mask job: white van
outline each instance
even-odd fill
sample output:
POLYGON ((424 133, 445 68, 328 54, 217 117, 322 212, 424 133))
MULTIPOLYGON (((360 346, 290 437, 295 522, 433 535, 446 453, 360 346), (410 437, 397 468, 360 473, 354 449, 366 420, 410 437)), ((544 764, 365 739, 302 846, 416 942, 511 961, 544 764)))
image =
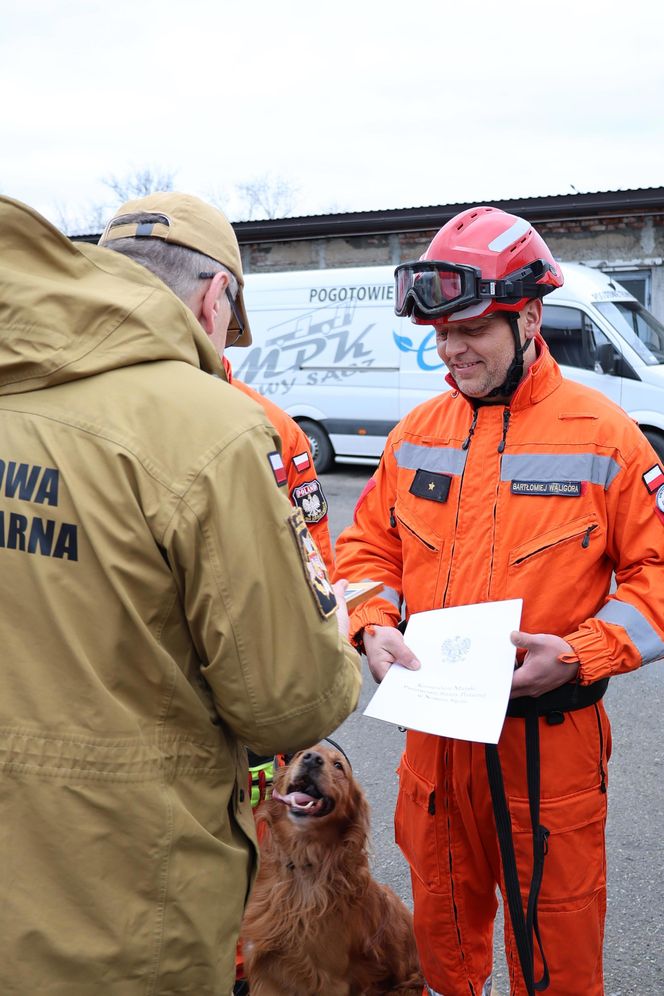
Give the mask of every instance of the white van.
MULTIPOLYGON (((449 388, 444 380, 446 369, 436 353, 434 329, 394 316, 394 266, 335 269, 247 275, 245 297, 254 339, 250 348, 230 352, 235 376, 272 399, 301 424, 310 439, 318 472, 329 470, 335 458, 345 462, 375 462, 380 456, 388 433, 398 420, 417 404, 449 388)), ((577 264, 563 264, 564 286, 544 298, 543 334, 566 376, 598 389, 620 405, 638 422, 658 452, 664 459, 664 327, 632 295, 601 271, 577 264)))

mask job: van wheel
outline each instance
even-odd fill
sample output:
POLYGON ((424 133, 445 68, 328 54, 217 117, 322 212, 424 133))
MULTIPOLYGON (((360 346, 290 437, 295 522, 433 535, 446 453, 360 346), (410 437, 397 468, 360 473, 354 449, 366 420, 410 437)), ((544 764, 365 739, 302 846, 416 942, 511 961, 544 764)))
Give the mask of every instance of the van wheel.
POLYGON ((642 431, 661 460, 664 460, 664 434, 654 429, 643 429, 642 431))
POLYGON ((325 430, 317 423, 307 419, 302 419, 298 423, 307 436, 310 444, 315 467, 317 473, 326 473, 332 469, 334 462, 334 452, 328 436, 325 430))

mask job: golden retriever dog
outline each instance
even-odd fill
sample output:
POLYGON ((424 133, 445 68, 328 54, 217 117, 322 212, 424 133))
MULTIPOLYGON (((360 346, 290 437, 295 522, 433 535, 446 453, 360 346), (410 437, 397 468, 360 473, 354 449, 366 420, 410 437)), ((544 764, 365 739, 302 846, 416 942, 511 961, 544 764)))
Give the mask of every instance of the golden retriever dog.
POLYGON ((369 808, 362 790, 354 778, 348 760, 340 749, 321 744, 295 754, 289 765, 277 771, 272 798, 262 807, 261 868, 246 911, 242 933, 250 996, 422 996, 423 985, 413 933, 411 914, 392 890, 371 878, 368 857, 369 808))

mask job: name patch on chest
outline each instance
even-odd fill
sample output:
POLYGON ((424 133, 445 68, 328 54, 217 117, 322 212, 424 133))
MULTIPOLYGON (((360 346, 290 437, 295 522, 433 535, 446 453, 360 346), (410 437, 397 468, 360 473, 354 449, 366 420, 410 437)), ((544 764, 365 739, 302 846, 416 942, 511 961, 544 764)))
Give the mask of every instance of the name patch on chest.
POLYGON ((583 490, 583 482, 577 481, 523 481, 513 480, 511 483, 511 493, 524 495, 545 496, 580 497, 583 490))
POLYGON ((409 490, 414 495, 421 498, 442 503, 447 502, 452 479, 451 475, 436 473, 420 469, 418 469, 409 490))

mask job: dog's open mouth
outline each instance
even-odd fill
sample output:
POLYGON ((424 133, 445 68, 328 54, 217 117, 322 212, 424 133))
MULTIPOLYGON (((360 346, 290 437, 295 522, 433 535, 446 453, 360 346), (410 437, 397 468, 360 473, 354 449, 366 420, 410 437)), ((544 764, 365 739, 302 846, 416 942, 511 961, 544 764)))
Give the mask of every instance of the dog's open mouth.
POLYGON ((294 783, 288 786, 288 792, 284 795, 280 794, 275 788, 272 793, 272 798, 282 803, 288 807, 291 814, 296 817, 321 817, 330 812, 334 805, 334 801, 329 797, 322 795, 315 785, 310 781, 305 784, 301 783, 294 783))

